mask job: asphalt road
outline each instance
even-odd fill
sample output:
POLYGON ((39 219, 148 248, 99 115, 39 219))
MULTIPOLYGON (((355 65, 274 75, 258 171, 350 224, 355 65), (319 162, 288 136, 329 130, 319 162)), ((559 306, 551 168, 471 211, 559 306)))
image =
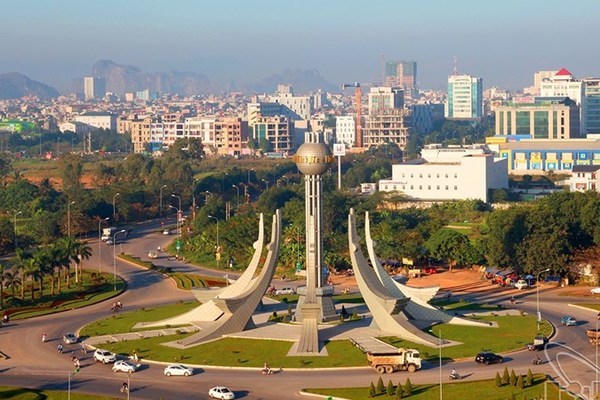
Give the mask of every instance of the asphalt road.
MULTIPOLYGON (((194 298, 191 294, 177 289, 175 283, 159 274, 116 260, 116 272, 128 282, 128 290, 113 300, 76 310, 11 323, 0 329, 0 349, 11 357, 0 362, 0 384, 23 387, 67 390, 69 383, 69 373, 74 370, 69 355, 76 354, 82 361, 81 372, 71 377, 70 387, 73 391, 126 398, 118 392, 122 382, 128 378, 126 374, 112 372, 110 365, 94 364, 91 353, 83 354, 79 345, 65 345, 65 352, 59 355, 56 348, 65 332, 75 331, 90 322, 109 315, 112 301, 121 300, 125 311, 145 306, 169 303, 194 298), (41 334, 48 333, 49 341, 42 344, 41 334)), ((131 375, 131 399, 208 399, 207 391, 211 386, 226 385, 236 392, 236 398, 249 399, 287 399, 300 398, 299 389, 307 387, 328 387, 367 386, 380 376, 368 367, 342 370, 303 371, 287 370, 271 375, 262 375, 259 371, 224 368, 204 368, 191 377, 165 377, 162 365, 146 364, 143 369, 131 375)), ((450 370, 455 367, 466 380, 492 378, 506 366, 524 374, 529 367, 535 372, 544 372, 557 377, 557 372, 552 368, 559 354, 560 364, 568 378, 589 385, 597 374, 592 365, 585 365, 580 359, 564 357, 558 353, 575 351, 595 363, 595 348, 588 343, 585 328, 596 326, 595 313, 567 306, 570 301, 578 301, 560 295, 560 291, 542 291, 540 301, 543 316, 557 325, 557 332, 548 351, 550 361, 538 366, 531 366, 532 352, 522 351, 506 355, 504 364, 487 366, 477 365, 470 359, 442 366, 442 380, 447 383, 450 370), (575 327, 563 327, 557 324, 564 314, 574 315, 581 323, 575 327), (560 344, 569 345, 573 350, 565 350, 560 344)), ((133 233, 123 245, 124 252, 143 256, 160 246, 164 247, 175 235, 163 236, 160 221, 135 226, 133 233)), ((439 365, 426 363, 422 370, 410 375, 412 383, 434 383, 439 381, 439 365)), ((535 313, 536 307, 535 289, 518 292, 516 308, 535 313)), ((102 243, 101 267, 104 271, 113 272, 113 252, 111 246, 102 243)), ((509 305, 510 291, 482 294, 480 300, 509 305)), ((170 265, 183 270, 199 270, 189 265, 162 257, 156 260, 157 264, 170 265)), ((401 372, 391 376, 383 375, 384 380, 404 381, 409 373, 401 372)), ((93 268, 99 264, 96 253, 84 266, 93 268)), ((91 240, 92 249, 97 249, 98 243, 91 240)), ((223 276, 222 272, 209 271, 216 276, 223 276)))

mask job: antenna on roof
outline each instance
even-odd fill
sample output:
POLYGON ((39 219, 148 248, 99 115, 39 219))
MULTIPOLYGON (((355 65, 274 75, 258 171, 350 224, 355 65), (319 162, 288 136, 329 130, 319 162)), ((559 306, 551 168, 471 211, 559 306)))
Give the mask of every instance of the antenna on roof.
POLYGON ((457 64, 458 60, 456 56, 453 57, 454 63, 453 68, 452 75, 456 75, 460 74, 458 72, 457 64))

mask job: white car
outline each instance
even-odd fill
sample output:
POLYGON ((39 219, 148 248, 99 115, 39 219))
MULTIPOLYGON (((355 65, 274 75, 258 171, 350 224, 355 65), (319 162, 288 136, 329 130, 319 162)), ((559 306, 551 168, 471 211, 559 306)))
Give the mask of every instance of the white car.
POLYGON ((164 235, 170 235, 170 229, 166 228, 162 231, 163 236, 164 235))
POLYGON ((135 364, 131 362, 124 360, 120 360, 115 362, 112 368, 113 373, 114 372, 120 372, 131 373, 135 372, 140 368, 141 364, 135 364))
POLYGON ((596 288, 591 289, 591 293, 594 294, 600 294, 600 287, 596 287, 596 288))
POLYGON ((78 337, 73 333, 66 333, 63 337, 63 342, 66 344, 76 344, 78 341, 78 337))
POLYGON ((231 400, 235 399, 235 395, 229 388, 222 386, 212 387, 208 392, 209 396, 212 398, 220 399, 225 400, 231 400))
POLYGON ((96 349, 93 355, 93 357, 94 361, 98 362, 102 362, 104 364, 110 363, 114 363, 116 360, 116 355, 113 353, 109 351, 101 349, 96 349))
POLYGON ((179 364, 180 365, 171 365, 167 366, 164 370, 164 375, 169 376, 188 376, 193 375, 194 372, 193 369, 183 365, 179 364))
POLYGON ((518 280, 515 284, 515 288, 520 289, 518 290, 524 289, 529 287, 527 281, 520 279, 522 280, 518 280))
POLYGON ((295 289, 291 287, 283 287, 285 288, 277 289, 275 292, 276 295, 288 295, 295 294, 295 289))

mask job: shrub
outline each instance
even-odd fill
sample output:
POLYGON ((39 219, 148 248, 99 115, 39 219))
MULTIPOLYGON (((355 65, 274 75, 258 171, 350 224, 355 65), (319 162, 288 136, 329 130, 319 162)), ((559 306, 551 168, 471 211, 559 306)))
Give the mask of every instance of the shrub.
POLYGON ((509 374, 506 366, 503 371, 502 378, 502 384, 504 385, 509 383, 509 374))
POLYGON ((413 388, 410 378, 407 377, 405 382, 404 389, 405 394, 409 396, 412 394, 413 388))
POLYGON ((518 389, 523 389, 524 387, 523 376, 521 375, 519 375, 517 380, 517 384, 516 385, 518 389))
POLYGON ((394 394, 394 386, 391 380, 389 380, 386 389, 386 393, 389 397, 390 396, 394 394))
POLYGON ((396 389, 396 398, 397 400, 402 399, 404 394, 402 386, 399 382, 396 389))
POLYGON ((531 370, 529 369, 528 368, 526 379, 526 386, 531 386, 533 383, 533 375, 531 370))
POLYGON ((502 382, 501 378, 499 373, 497 371, 495 378, 495 383, 497 387, 501 387, 503 385, 502 382))
POLYGON ((516 375, 514 371, 514 370, 511 369, 511 371, 509 379, 509 383, 511 386, 515 386, 517 381, 516 375))
POLYGON ((377 393, 383 393, 385 391, 385 387, 383 381, 381 377, 379 377, 376 388, 377 389, 377 393))
POLYGON ((374 386, 373 382, 370 383, 369 392, 369 397, 371 398, 375 396, 376 394, 375 386, 374 386))

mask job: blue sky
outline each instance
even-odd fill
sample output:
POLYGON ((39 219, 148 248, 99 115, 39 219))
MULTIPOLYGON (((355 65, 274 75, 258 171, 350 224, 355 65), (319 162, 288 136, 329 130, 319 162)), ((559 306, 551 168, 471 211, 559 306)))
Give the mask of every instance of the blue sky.
POLYGON ((486 88, 493 85, 514 88, 530 85, 536 70, 567 68, 577 77, 600 76, 600 56, 597 41, 600 36, 600 25, 596 20, 600 6, 599 0, 504 0, 500 1, 460 0, 451 1, 441 0, 320 0, 223 0, 219 1, 187 0, 4 0, 0 19, 0 72, 17 71, 61 89, 68 87, 72 79, 89 74, 92 64, 99 59, 111 59, 118 63, 138 66, 146 72, 175 70, 201 72, 216 82, 234 81, 241 84, 257 80, 288 68, 315 69, 327 80, 335 84, 347 81, 371 82, 381 77, 381 54, 388 58, 418 61, 419 79, 421 88, 443 88, 456 55, 460 72, 483 77, 486 88))

